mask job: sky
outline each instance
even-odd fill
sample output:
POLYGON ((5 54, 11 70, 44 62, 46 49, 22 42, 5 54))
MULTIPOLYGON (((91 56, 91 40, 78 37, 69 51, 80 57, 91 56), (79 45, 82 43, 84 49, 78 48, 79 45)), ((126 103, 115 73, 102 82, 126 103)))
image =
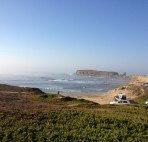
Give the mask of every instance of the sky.
POLYGON ((39 73, 73 73, 78 69, 90 69, 99 70, 116 71, 120 73, 125 72, 129 74, 148 74, 148 0, 20 0, 0 0, 0 74, 21 74, 30 73, 34 74, 39 73))

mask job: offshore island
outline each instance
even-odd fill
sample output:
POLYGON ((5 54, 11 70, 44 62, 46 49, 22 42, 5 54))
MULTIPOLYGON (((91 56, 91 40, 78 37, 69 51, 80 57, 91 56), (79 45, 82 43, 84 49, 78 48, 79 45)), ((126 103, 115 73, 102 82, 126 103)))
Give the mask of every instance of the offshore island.
POLYGON ((90 70, 77 70, 75 74, 81 76, 85 76, 100 77, 117 77, 126 76, 126 73, 120 74, 118 72, 104 71, 90 70))

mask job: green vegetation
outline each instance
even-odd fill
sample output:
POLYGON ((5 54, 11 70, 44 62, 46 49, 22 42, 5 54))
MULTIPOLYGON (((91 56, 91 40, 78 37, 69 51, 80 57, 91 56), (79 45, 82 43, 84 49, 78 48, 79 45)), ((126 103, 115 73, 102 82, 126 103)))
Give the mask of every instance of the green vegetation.
POLYGON ((138 98, 134 99, 134 100, 136 103, 143 104, 147 101, 148 101, 148 94, 147 96, 146 94, 138 98))
POLYGON ((148 101, 148 89, 145 89, 145 94, 144 94, 141 96, 133 100, 135 102, 139 104, 145 104, 146 101, 148 101))
POLYGON ((70 97, 69 96, 65 97, 60 95, 50 94, 46 94, 44 95, 39 95, 41 96, 35 95, 29 96, 26 98, 33 101, 42 102, 47 102, 45 103, 60 105, 68 107, 69 106, 83 107, 90 108, 90 107, 93 108, 99 106, 99 104, 92 102, 82 99, 78 99, 70 97))
POLYGON ((86 142, 91 142, 89 141, 99 142, 97 141, 104 142, 108 141, 115 142, 146 142, 148 139, 148 107, 141 105, 122 106, 110 105, 101 105, 88 101, 81 99, 79 100, 75 98, 65 97, 52 94, 34 95, 18 95, 14 106, 10 103, 11 107, 9 107, 8 97, 10 101, 12 94, 7 94, 7 98, 6 97, 1 101, 0 108, 0 141, 5 142, 55 142, 79 142, 77 141, 86 142))
POLYGON ((47 112, 37 112, 23 113, 19 111, 7 112, 3 112, 0 116, 1 120, 0 139, 2 141, 20 141, 18 142, 25 141, 23 142, 30 141, 61 141, 65 142, 74 141, 132 141, 130 142, 137 141, 146 141, 148 137, 148 129, 147 116, 145 115, 147 111, 147 107, 137 107, 133 108, 128 106, 122 107, 118 110, 116 106, 109 108, 107 106, 101 107, 103 108, 92 110, 84 110, 68 109, 50 110, 47 112))

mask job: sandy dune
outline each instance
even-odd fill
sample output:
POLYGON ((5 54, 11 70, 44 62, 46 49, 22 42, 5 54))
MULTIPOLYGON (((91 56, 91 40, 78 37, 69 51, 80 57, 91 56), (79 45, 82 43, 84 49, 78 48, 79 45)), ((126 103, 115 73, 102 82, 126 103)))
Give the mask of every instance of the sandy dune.
POLYGON ((132 99, 142 95, 144 92, 144 90, 142 86, 143 83, 148 83, 148 77, 146 76, 147 77, 141 76, 134 76, 136 77, 132 78, 131 82, 128 82, 130 83, 125 85, 125 86, 118 88, 115 89, 107 92, 105 93, 99 94, 101 93, 95 93, 87 94, 87 95, 83 93, 84 94, 75 95, 77 94, 72 94, 72 96, 76 96, 76 98, 89 100, 100 104, 109 104, 109 102, 113 101, 115 96, 120 93, 124 94, 126 95, 128 99, 132 99))

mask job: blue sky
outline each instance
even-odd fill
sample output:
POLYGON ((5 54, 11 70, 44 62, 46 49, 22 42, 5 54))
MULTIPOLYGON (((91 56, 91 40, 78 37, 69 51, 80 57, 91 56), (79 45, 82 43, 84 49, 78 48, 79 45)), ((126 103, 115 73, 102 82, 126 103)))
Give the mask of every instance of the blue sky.
POLYGON ((130 74, 148 74, 148 18, 148 0, 20 0, 0 0, 0 73, 3 74, 46 73, 72 73, 79 69, 90 69, 105 70, 123 72, 125 71, 130 74))

